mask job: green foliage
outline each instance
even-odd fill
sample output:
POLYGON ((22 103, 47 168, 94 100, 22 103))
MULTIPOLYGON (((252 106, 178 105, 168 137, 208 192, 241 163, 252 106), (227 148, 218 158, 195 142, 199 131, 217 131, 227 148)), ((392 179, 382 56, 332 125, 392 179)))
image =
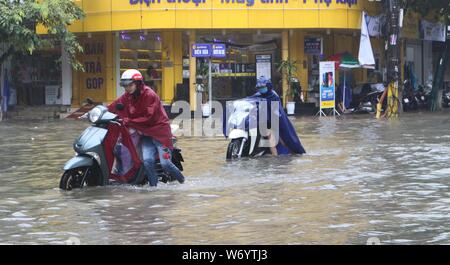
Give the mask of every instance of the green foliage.
POLYGON ((433 11, 436 11, 436 14, 442 18, 446 24, 450 24, 450 1, 442 0, 400 0, 405 8, 412 10, 419 13, 423 16, 428 14, 433 11))
POLYGON ((197 70, 197 75, 201 76, 202 80, 204 83, 208 81, 209 70, 209 66, 207 62, 202 62, 198 65, 197 70))
POLYGON ((197 76, 201 78, 201 88, 199 92, 202 92, 203 97, 203 102, 205 103, 209 93, 208 87, 209 79, 209 63, 205 61, 203 61, 198 64, 197 63, 197 68, 196 70, 197 76))
POLYGON ((298 68, 297 66, 298 62, 291 59, 286 59, 288 60, 283 60, 279 62, 276 66, 277 67, 277 71, 284 75, 286 79, 288 82, 288 92, 287 90, 288 95, 292 100, 295 92, 292 85, 293 79, 297 78, 296 77, 296 73, 298 68))
POLYGON ((31 0, 0 0, 0 45, 5 48, 0 51, 0 64, 7 58, 16 53, 25 53, 32 54, 36 49, 53 47, 58 44, 63 44, 65 49, 69 56, 69 61, 75 69, 80 70, 84 67, 76 60, 76 53, 82 52, 82 48, 78 42, 74 34, 68 31, 67 27, 76 21, 82 19, 84 15, 83 11, 72 0, 43 0, 39 1, 31 0), (36 25, 43 25, 47 30, 47 35, 42 35, 37 34, 36 25))

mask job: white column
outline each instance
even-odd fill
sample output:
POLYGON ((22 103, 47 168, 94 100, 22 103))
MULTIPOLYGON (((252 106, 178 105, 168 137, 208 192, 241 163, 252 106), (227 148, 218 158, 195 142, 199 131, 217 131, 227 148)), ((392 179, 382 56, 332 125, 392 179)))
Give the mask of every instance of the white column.
POLYGON ((432 48, 432 41, 424 41, 423 44, 423 59, 424 57, 423 66, 424 71, 423 82, 426 84, 427 81, 429 81, 428 78, 431 77, 431 81, 432 80, 434 72, 433 71, 433 63, 432 59, 433 61, 432 55, 433 57, 432 48))
POLYGON ((68 55, 64 49, 64 47, 62 47, 62 58, 61 62, 62 82, 62 97, 61 104, 64 105, 71 105, 72 91, 72 68, 69 62, 69 60, 68 55))

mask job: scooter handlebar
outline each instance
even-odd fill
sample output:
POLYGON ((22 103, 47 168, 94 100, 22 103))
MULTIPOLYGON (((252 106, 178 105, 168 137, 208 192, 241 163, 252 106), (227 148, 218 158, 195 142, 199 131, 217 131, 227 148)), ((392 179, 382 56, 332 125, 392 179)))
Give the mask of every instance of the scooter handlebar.
POLYGON ((87 112, 85 113, 79 117, 77 118, 80 119, 88 119, 88 117, 89 113, 87 112))

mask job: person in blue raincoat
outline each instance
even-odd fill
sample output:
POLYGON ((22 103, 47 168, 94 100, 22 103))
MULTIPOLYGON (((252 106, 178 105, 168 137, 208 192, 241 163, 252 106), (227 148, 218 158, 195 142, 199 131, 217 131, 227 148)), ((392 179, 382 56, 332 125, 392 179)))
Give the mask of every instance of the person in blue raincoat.
POLYGON ((290 121, 282 106, 280 97, 278 95, 273 89, 271 82, 263 76, 262 76, 257 79, 256 88, 257 92, 249 98, 257 98, 267 101, 267 110, 271 110, 270 104, 273 102, 278 102, 278 111, 268 111, 267 116, 267 121, 268 129, 270 129, 269 138, 272 143, 271 151, 273 155, 286 154, 302 154, 306 152, 302 145, 293 125, 290 121), (279 128, 272 128, 270 123, 271 119, 271 115, 277 115, 279 119, 279 128), (278 143, 275 142, 273 135, 276 129, 278 131, 279 139, 278 143))

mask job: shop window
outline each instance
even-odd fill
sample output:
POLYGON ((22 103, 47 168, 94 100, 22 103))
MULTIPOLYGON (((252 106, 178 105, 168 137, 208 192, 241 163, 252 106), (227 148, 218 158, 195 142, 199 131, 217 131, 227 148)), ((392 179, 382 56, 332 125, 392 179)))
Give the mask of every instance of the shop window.
MULTIPOLYGON (((279 61, 281 56, 281 41, 279 32, 266 33, 258 34, 254 32, 231 32, 227 32, 199 34, 197 38, 197 43, 209 43, 213 42, 220 43, 225 43, 227 46, 227 53, 226 58, 212 58, 212 96, 213 100, 223 101, 241 98, 251 95, 255 93, 256 73, 256 55, 270 55, 272 59, 271 70, 271 79, 276 91, 281 93, 281 76, 277 74, 276 70, 275 63, 279 61)), ((197 58, 197 74, 202 67, 207 67, 208 63, 208 59, 197 58)), ((203 83, 202 79, 208 76, 197 75, 197 83, 203 83)), ((208 99, 207 90, 204 93, 204 100, 208 99)))
POLYGON ((16 74, 12 74, 12 85, 17 95, 17 100, 19 105, 30 105, 61 104, 62 100, 62 83, 61 64, 60 60, 61 54, 61 50, 59 46, 55 47, 56 48, 45 50, 39 50, 31 55, 16 55, 13 59, 11 68, 13 73, 18 73, 16 74))
POLYGON ((161 34, 157 32, 150 32, 146 33, 136 32, 132 32, 128 33, 120 33, 120 74, 129 69, 138 69, 144 76, 146 84, 153 88, 155 91, 160 92, 162 85, 162 45, 161 34))

